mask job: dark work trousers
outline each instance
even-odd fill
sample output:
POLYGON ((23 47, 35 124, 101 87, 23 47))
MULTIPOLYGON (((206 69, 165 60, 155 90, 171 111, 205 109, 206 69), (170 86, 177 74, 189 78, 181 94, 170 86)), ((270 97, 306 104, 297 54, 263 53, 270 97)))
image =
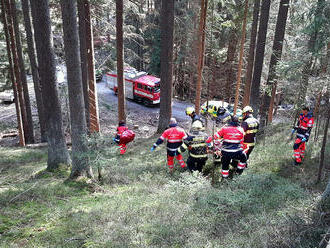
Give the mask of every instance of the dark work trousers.
MULTIPOLYGON (((222 162, 222 170, 229 170, 229 165, 232 160, 236 160, 242 163, 246 163, 247 159, 247 158, 246 154, 242 151, 232 152, 228 152, 222 151, 221 164, 222 162)), ((236 172, 240 174, 244 171, 241 169, 237 169, 236 172)))
POLYGON ((196 158, 189 156, 187 160, 187 164, 190 171, 194 171, 199 170, 197 171, 202 172, 202 170, 207 160, 207 157, 203 158, 196 158))

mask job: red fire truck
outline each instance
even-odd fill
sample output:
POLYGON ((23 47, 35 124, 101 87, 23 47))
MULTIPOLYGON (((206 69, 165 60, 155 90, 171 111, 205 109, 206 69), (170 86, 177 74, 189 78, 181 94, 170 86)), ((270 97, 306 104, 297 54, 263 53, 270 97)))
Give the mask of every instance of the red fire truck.
MULTIPOLYGON (((154 77, 156 76, 149 75, 145 72, 139 72, 133 68, 125 68, 124 73, 125 96, 130 99, 140 102, 148 106, 155 105, 160 102, 160 78, 154 77)), ((117 94, 118 89, 117 82, 117 72, 111 72, 106 74, 106 85, 111 89, 117 94)))

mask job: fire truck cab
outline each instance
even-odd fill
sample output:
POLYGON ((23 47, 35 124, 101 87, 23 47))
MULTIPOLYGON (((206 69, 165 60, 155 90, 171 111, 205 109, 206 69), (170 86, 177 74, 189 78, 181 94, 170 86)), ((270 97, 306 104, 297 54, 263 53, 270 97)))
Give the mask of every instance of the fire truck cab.
MULTIPOLYGON (((124 68, 124 77, 125 97, 142 103, 148 106, 155 105, 160 102, 160 79, 154 76, 149 75, 145 72, 139 72, 133 68, 124 68)), ((117 79, 117 72, 113 71, 115 72, 106 73, 106 85, 117 94, 118 90, 117 79)))

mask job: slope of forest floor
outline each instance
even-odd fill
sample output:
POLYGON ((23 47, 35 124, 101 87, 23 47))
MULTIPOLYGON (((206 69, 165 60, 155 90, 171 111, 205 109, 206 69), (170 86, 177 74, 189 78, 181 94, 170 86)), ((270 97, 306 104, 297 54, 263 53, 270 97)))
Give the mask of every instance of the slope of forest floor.
MULTIPOLYGON (((92 158, 95 174, 98 166, 102 168, 103 183, 99 184, 84 181, 72 182, 67 180, 70 171, 60 171, 55 173, 45 172, 47 158, 46 149, 8 148, 0 148, 0 247, 221 247, 225 248, 234 247, 282 247, 317 247, 326 229, 317 223, 317 204, 320 196, 325 187, 324 183, 318 185, 314 184, 318 167, 318 158, 320 143, 309 142, 307 157, 303 167, 293 167, 292 162, 292 141, 288 142, 286 127, 276 126, 273 135, 257 146, 251 157, 249 168, 240 176, 226 182, 219 182, 212 187, 210 177, 177 169, 172 176, 168 174, 166 166, 166 153, 164 144, 152 154, 149 149, 157 137, 137 140, 129 146, 127 154, 120 156, 117 147, 99 138, 94 139, 92 158)), ((210 159, 204 171, 209 171, 212 165, 210 159)), ((330 160, 328 147, 326 162, 330 160)))

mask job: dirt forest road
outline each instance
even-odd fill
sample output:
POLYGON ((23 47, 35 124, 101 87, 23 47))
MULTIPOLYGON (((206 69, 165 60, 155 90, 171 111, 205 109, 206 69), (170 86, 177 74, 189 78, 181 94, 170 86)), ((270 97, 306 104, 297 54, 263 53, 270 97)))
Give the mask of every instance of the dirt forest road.
MULTIPOLYGON (((127 115, 127 123, 129 127, 138 126, 135 130, 138 137, 148 137, 154 134, 157 128, 159 113, 159 106, 151 107, 147 107, 142 104, 127 99, 126 103, 127 115)), ((111 136, 115 134, 118 121, 117 118, 117 97, 112 90, 109 89, 104 81, 97 82, 97 87, 99 107, 99 114, 101 130, 102 134, 111 136)), ((7 133, 17 132, 17 122, 16 117, 15 104, 5 104, 0 101, 0 125, 1 129, 0 134, 0 145, 5 145, 7 142, 1 139, 2 134, 7 133)), ((66 86, 65 79, 63 78, 59 88, 59 98, 61 102, 62 108, 64 128, 67 138, 70 139, 70 136, 68 98, 66 90, 63 86, 66 86)), ((193 105, 186 102, 182 102, 175 99, 174 98, 172 107, 173 115, 176 118, 180 125, 186 129, 190 129, 190 118, 185 115, 185 108, 193 105)), ((38 118, 34 90, 32 80, 30 76, 28 76, 28 84, 36 137, 37 142, 40 139, 40 135, 38 127, 38 118)), ((19 137, 16 137, 11 139, 7 144, 15 144, 19 137)))

